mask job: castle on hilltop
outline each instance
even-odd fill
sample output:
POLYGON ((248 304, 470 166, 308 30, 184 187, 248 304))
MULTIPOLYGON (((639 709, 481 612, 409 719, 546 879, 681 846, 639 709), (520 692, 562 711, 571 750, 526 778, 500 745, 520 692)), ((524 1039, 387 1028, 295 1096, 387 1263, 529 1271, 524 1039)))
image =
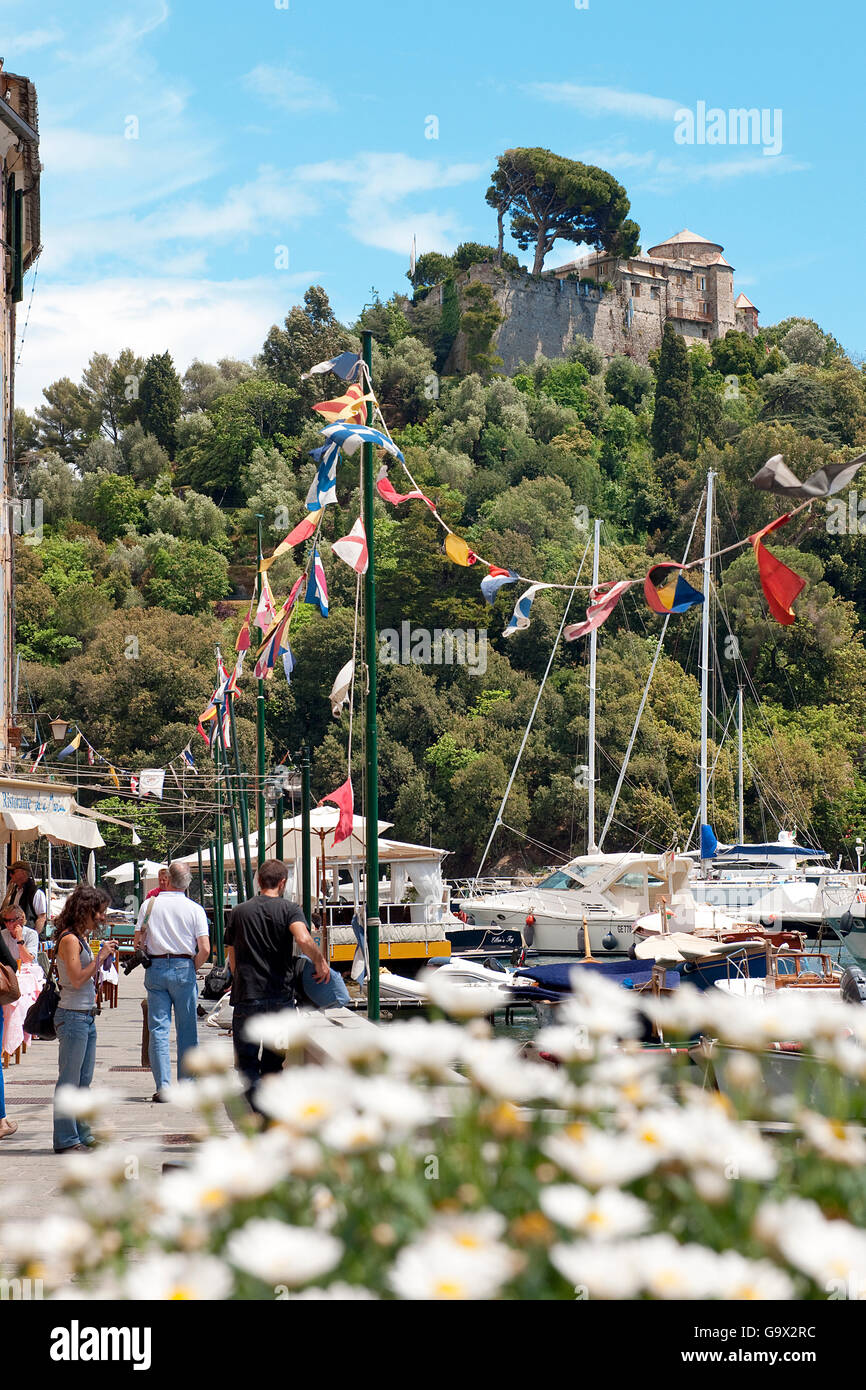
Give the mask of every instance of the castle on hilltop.
MULTIPOLYGON (((565 356, 575 336, 583 336, 598 345, 607 360, 620 353, 646 364, 651 351, 659 347, 667 320, 689 341, 712 341, 734 328, 755 337, 758 331, 758 310, 744 294, 734 297, 733 268, 724 256, 722 246, 686 229, 642 253, 626 259, 595 251, 537 277, 509 273, 488 262, 470 266, 457 289, 478 283, 488 285, 504 319, 492 339, 492 349, 502 359, 504 371, 509 372, 541 355, 553 358, 565 356)), ((461 333, 457 335, 445 371, 466 371, 466 346, 461 333)))

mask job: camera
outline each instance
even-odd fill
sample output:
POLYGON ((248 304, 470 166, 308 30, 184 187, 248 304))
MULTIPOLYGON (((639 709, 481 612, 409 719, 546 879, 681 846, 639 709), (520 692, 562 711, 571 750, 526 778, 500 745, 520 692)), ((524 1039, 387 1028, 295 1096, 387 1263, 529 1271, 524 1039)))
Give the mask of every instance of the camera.
POLYGON ((138 947, 127 960, 123 962, 122 967, 124 974, 128 976, 133 970, 140 966, 149 967, 152 962, 151 958, 146 952, 138 947))

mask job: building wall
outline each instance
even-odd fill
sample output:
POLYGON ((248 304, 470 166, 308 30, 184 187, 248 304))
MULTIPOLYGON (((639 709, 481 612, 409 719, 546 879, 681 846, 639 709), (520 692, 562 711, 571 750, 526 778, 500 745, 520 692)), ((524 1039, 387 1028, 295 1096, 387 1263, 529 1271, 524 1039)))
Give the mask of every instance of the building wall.
MULTIPOLYGON (((583 336, 597 345, 607 360, 621 352, 645 364, 651 352, 659 347, 667 318, 687 341, 709 342, 738 326, 757 332, 757 314, 747 319, 734 308, 733 267, 713 263, 719 249, 696 244, 677 248, 677 259, 641 256, 626 260, 591 256, 579 261, 580 275, 611 283, 613 288, 602 292, 572 278, 569 266, 539 278, 509 274, 490 264, 473 265, 458 284, 486 283, 506 320, 494 336, 495 351, 503 359, 503 369, 509 373, 542 355, 553 358, 564 356, 576 336, 583 336)), ((466 343, 459 333, 445 367, 446 372, 467 371, 466 343)))

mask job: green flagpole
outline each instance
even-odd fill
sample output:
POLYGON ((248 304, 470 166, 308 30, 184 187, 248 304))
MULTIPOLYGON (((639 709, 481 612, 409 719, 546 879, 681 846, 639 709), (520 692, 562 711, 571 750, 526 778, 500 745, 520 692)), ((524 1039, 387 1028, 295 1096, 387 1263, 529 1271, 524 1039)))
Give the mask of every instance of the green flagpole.
POLYGON ((276 818, 276 833, 275 856, 277 859, 282 861, 284 856, 284 829, 283 822, 284 802, 282 790, 276 802, 275 812, 276 818))
MULTIPOLYGON (((257 863, 260 867, 265 859, 266 817, 266 808, 264 792, 265 764, 265 705, 264 680, 259 678, 257 693, 257 863)), ((257 606, 262 597, 262 526, 263 516, 257 513, 257 571, 256 588, 257 606)))
POLYGON ((301 765, 302 783, 301 791, 302 811, 302 904, 304 916, 309 927, 311 921, 312 900, 311 883, 311 842, 310 753, 308 746, 305 741, 302 747, 301 765))
POLYGON ((200 904, 204 909, 205 902, 203 863, 201 845, 197 848, 199 879, 199 898, 200 904))
POLYGON ((252 898, 254 894, 253 871, 249 840, 249 818, 247 802, 246 777, 242 771, 235 724, 234 697, 231 697, 229 704, 230 733, 237 778, 237 792, 240 811, 240 826, 243 843, 246 898, 252 898))
MULTIPOLYGON (((369 1020, 376 1021, 380 1019, 379 960, 379 928, 378 787, 377 714, 377 646, 374 556, 374 446, 366 443, 363 447, 363 520, 368 552, 368 564, 364 579, 365 650, 367 672, 367 690, 365 712, 366 752, 366 921, 370 972, 367 995, 367 1011, 369 1020)), ((372 363, 372 333, 366 329, 363 333, 363 359, 370 377, 372 363)), ((373 424, 373 403, 367 402, 366 419, 368 426, 373 424)), ((365 395, 370 385, 365 382, 365 395)))
MULTIPOLYGON (((243 870, 240 848, 236 810, 230 785, 227 806, 234 859, 238 902, 243 901, 245 896, 243 870)), ((226 777, 229 778, 228 764, 221 718, 218 711, 218 726, 217 730, 222 764, 226 771, 226 777)))
MULTIPOLYGON (((216 840, 215 847, 216 869, 216 886, 214 908, 214 925, 215 951, 218 964, 222 965, 224 961, 223 943, 224 939, 224 840, 222 806, 222 796, 219 741, 214 745, 214 760, 216 772, 216 840)), ((215 717, 219 718, 219 711, 215 717)))

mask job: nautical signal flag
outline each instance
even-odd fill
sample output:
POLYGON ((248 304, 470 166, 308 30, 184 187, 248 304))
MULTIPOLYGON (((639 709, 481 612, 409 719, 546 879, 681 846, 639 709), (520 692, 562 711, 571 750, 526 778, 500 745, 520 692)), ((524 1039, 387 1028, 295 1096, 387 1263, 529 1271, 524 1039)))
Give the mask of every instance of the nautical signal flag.
POLYGON ((488 604, 492 605, 497 594, 502 587, 518 581, 519 575, 515 571, 491 565, 489 569, 489 573, 481 582, 481 588, 483 596, 488 604))
POLYGON ((445 551, 449 558, 455 563, 462 566, 471 566, 475 564, 478 558, 468 545, 464 539, 450 532, 446 536, 444 544, 445 551))
POLYGON ((310 486, 305 505, 309 511, 318 511, 337 500, 336 487, 336 475, 340 457, 340 446, 335 442, 331 442, 310 451, 310 455, 318 464, 317 473, 310 486))
POLYGON ((348 534, 332 543, 332 551, 358 574, 364 574, 368 567, 369 559, 368 546, 362 518, 358 518, 348 534))
POLYGON ((82 740, 82 736, 79 730, 71 741, 58 755, 58 760, 63 759, 69 756, 79 748, 82 740))
POLYGON ((265 572, 273 563, 276 558, 295 546, 304 542, 314 533, 320 519, 317 515, 303 518, 287 536, 284 540, 279 543, 271 556, 261 562, 260 569, 265 572))
POLYGON ((350 776, 341 786, 331 793, 324 796, 321 801, 330 801, 338 806, 340 813, 338 822, 334 832, 333 842, 335 846, 351 836, 353 827, 353 791, 350 776))
POLYGON ((431 510, 435 510, 434 503, 420 490, 416 489, 404 494, 399 494, 389 479, 386 467, 382 467, 379 472, 376 484, 377 491, 383 499, 393 505, 414 499, 423 500, 431 510))
POLYGON ((353 380, 359 375, 361 360, 358 354, 346 351, 331 359, 317 364, 301 375, 301 380, 305 380, 314 375, 332 371, 342 379, 349 381, 353 380))
POLYGON ((780 561, 763 543, 763 538, 790 520, 790 514, 786 513, 749 537, 755 553, 762 589, 773 617, 782 625, 791 625, 796 621, 791 605, 805 586, 805 580, 780 561))
POLYGON ((276 619, 276 609, 267 574, 263 572, 261 576, 261 592, 253 622, 264 634, 276 619))
POLYGON ((345 420, 363 423, 366 415, 366 403, 374 398, 364 394, 362 387, 358 385, 350 385, 342 396, 326 401, 315 404, 312 408, 330 422, 345 420))
POLYGON ((503 632, 503 637, 509 637, 528 628, 530 624, 530 611, 536 593, 551 586, 544 583, 538 583, 531 586, 518 598, 512 616, 503 632))
POLYGON ((402 462, 404 457, 397 445, 383 433, 369 426, 339 421, 325 426, 321 432, 331 441, 340 445, 346 454, 351 456, 364 444, 370 444, 384 449, 402 462))
POLYGON ((752 484, 758 488, 791 497, 805 499, 824 498, 837 493, 848 486, 866 460, 866 453, 862 453, 849 462, 826 465, 801 482, 786 465, 782 455, 773 455, 751 479, 752 484))
POLYGON ((195 765, 194 758, 190 745, 188 745, 182 752, 182 756, 186 764, 193 773, 197 775, 197 769, 195 765))
POLYGON ((604 583, 591 591, 590 603, 587 609, 587 617, 584 622, 566 626, 563 631, 565 640, 571 641, 588 634, 603 624, 611 614, 622 596, 631 586, 634 581, 628 580, 604 583))
POLYGON ((329 609, 327 585, 324 570, 317 546, 314 550, 307 587, 304 598, 305 603, 318 605, 323 617, 327 617, 329 609))
POLYGON ((703 594, 687 582, 683 566, 670 563, 662 563, 651 568, 644 581, 644 595, 649 606, 655 613, 684 613, 694 606, 703 603, 703 594))
POLYGON ((48 746, 48 742, 44 742, 38 747, 37 755, 31 767, 31 772, 35 770, 45 753, 48 746))

